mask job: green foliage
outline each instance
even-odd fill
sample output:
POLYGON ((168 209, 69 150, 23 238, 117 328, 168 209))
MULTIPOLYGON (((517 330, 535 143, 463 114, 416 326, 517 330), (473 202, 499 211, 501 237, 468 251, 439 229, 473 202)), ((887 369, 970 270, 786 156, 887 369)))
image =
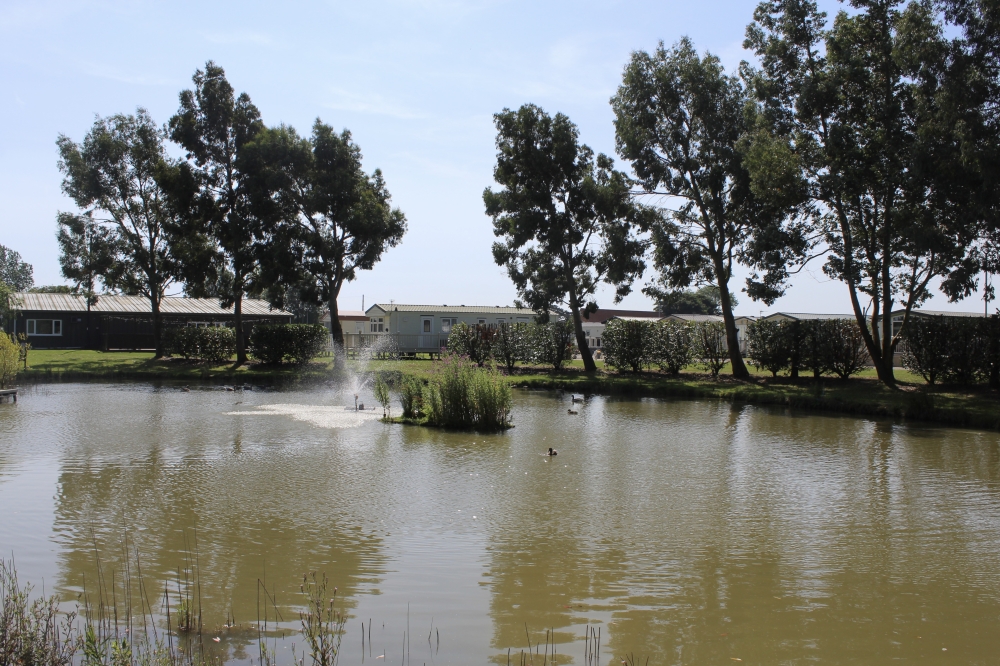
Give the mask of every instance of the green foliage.
MULTIPOLYGON (((717 286, 705 285, 696 290, 671 289, 664 285, 662 275, 656 282, 644 288, 643 292, 655 300, 655 310, 665 315, 676 314, 695 314, 722 315, 720 290, 717 286)), ((739 303, 733 294, 729 294, 731 308, 736 308, 739 303)))
POLYGON ((447 355, 436 368, 435 376, 431 380, 424 393, 424 406, 427 412, 427 423, 441 427, 487 431, 502 430, 509 427, 512 398, 509 381, 493 365, 481 369, 463 356, 447 355))
POLYGON ((100 269, 102 281, 110 287, 148 298, 154 315, 153 325, 157 356, 163 354, 162 323, 159 313, 159 305, 167 288, 180 275, 171 250, 170 235, 176 221, 174 210, 169 206, 158 178, 170 164, 164 145, 164 132, 144 109, 138 108, 135 115, 118 114, 107 118, 98 118, 80 145, 61 134, 57 141, 60 155, 59 168, 64 175, 62 190, 84 211, 83 216, 60 214, 60 237, 65 230, 68 235, 60 240, 63 274, 82 285, 89 298, 94 294, 93 277, 100 269), (104 227, 101 232, 90 224, 104 227))
POLYGON ((531 362, 551 365, 556 371, 560 370, 564 361, 572 357, 573 349, 572 341, 574 330, 574 323, 570 320, 553 321, 543 324, 532 324, 528 326, 527 337, 529 351, 527 355, 531 362))
POLYGON ((739 143, 748 130, 747 91, 739 77, 727 75, 719 59, 711 54, 700 56, 689 39, 685 38, 669 49, 660 44, 654 53, 634 52, 613 101, 618 154, 631 163, 645 191, 668 194, 681 200, 671 217, 653 226, 654 264, 661 275, 656 285, 646 290, 657 298, 700 281, 718 287, 721 312, 727 325, 729 353, 734 375, 743 378, 750 376, 739 352, 729 287, 735 259, 754 270, 746 284, 751 298, 771 303, 784 292, 789 267, 803 260, 810 243, 785 201, 764 206, 753 190, 739 143))
POLYGON ((249 355, 265 364, 279 364, 285 362, 290 362, 301 365, 307 363, 319 353, 326 344, 329 334, 326 328, 319 324, 256 324, 253 328, 249 342, 249 355))
POLYGON ((947 375, 949 351, 952 345, 950 319, 939 316, 915 317, 908 322, 902 341, 902 360, 905 369, 920 374, 931 386, 947 375))
MULTIPOLYGON (((993 114, 983 96, 984 82, 996 79, 995 51, 982 63, 984 52, 948 38, 941 4, 890 0, 874 3, 854 3, 850 12, 840 12, 831 24, 810 0, 763 1, 756 10, 744 45, 759 57, 760 70, 742 70, 757 99, 753 127, 745 138, 744 151, 754 193, 769 205, 790 199, 829 249, 823 272, 846 283, 856 314, 861 315, 861 303, 870 300, 872 311, 887 313, 896 302, 909 309, 929 298, 929 283, 941 276, 943 291, 958 299, 974 290, 977 221, 993 217, 997 134, 993 114)), ((891 386, 894 340, 891 317, 885 316, 878 331, 856 328, 881 379, 891 386)), ((848 369, 840 358, 838 374, 848 369)))
POLYGON ((773 376, 777 376, 778 372, 789 367, 792 353, 791 344, 789 333, 790 327, 786 326, 786 322, 780 322, 772 320, 762 320, 751 323, 748 328, 747 351, 751 363, 757 368, 771 371, 773 376))
POLYGON ((19 370, 19 365, 21 353, 20 346, 13 341, 9 335, 0 331, 0 389, 8 388, 13 382, 19 370))
POLYGON ((33 286, 33 267, 22 260, 19 253, 0 244, 0 282, 9 285, 14 292, 26 292, 33 286))
POLYGON ((14 289, 4 282, 0 280, 0 332, 10 328, 16 320, 17 316, 20 311, 23 304, 21 298, 14 289))
POLYGON ((309 655, 314 666, 335 666, 338 660, 343 632, 348 617, 335 607, 337 588, 330 594, 326 575, 317 576, 315 572, 304 576, 300 590, 306 598, 306 610, 299 613, 303 636, 309 648, 309 655))
POLYGON ((699 360, 703 368, 711 373, 713 378, 716 378, 729 359, 729 353, 726 346, 726 336, 725 325, 721 322, 707 321, 698 323, 693 325, 694 337, 694 354, 699 360))
POLYGON ((953 317, 947 322, 949 341, 946 357, 945 379, 950 382, 964 385, 968 385, 987 378, 989 371, 989 352, 990 346, 988 324, 986 318, 961 318, 953 317))
POLYGON ((377 374, 373 389, 374 397, 383 407, 383 416, 387 417, 391 416, 391 397, 388 385, 383 378, 381 374, 377 374))
POLYGON ((856 321, 843 319, 825 320, 823 326, 825 334, 824 339, 828 354, 826 358, 829 369, 843 379, 847 379, 860 370, 870 361, 862 331, 856 321))
POLYGON ((214 363, 222 363, 230 360, 235 352, 235 335, 233 329, 226 327, 181 327, 170 330, 167 335, 169 348, 172 354, 180 356, 185 359, 198 359, 214 363))
POLYGON ((501 239, 492 246, 495 263, 505 267, 520 296, 536 312, 547 312, 554 303, 563 302, 571 309, 574 330, 586 370, 592 371, 596 368, 582 329, 581 312, 602 281, 615 287, 617 300, 625 296, 644 269, 645 242, 636 235, 636 230, 645 230, 658 213, 633 202, 629 177, 613 168, 613 160, 579 143, 579 130, 563 113, 552 117, 535 105, 526 104, 515 111, 506 109, 495 115, 497 156, 494 178, 500 190, 485 189, 483 198, 487 214, 492 216, 495 236, 501 239))
POLYGON ((602 335, 602 346, 606 363, 619 370, 628 370, 634 373, 638 373, 652 362, 652 348, 655 326, 652 322, 638 320, 612 319, 606 326, 602 335))
POLYGON ((492 350, 494 359, 506 367, 508 371, 513 371, 517 362, 528 360, 530 352, 529 343, 529 325, 525 323, 506 323, 498 325, 492 340, 492 350))
POLYGON ((651 362, 656 364, 660 369, 673 375, 678 375, 681 369, 690 363, 694 354, 691 325, 681 321, 666 319, 655 322, 651 327, 651 335, 649 356, 651 362))
POLYGON ((448 338, 447 345, 448 352, 467 357, 481 367, 493 357, 493 343, 497 329, 483 325, 470 326, 463 321, 453 326, 448 338))
POLYGON ((0 664, 16 666, 71 666, 80 643, 74 633, 75 611, 64 614, 60 611, 58 596, 36 597, 30 585, 20 586, 13 564, 0 559, 0 664))
POLYGON ((423 393, 424 387, 422 381, 412 376, 404 375, 398 384, 397 389, 402 409, 402 416, 405 418, 419 418, 423 413, 423 393))

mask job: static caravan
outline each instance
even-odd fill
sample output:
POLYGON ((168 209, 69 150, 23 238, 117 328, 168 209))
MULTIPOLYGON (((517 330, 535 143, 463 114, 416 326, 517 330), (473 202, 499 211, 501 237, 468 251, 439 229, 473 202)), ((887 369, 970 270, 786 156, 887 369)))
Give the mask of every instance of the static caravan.
POLYGON ((582 316, 582 327, 588 341, 588 345, 593 352, 603 348, 603 332, 608 321, 614 318, 629 319, 637 319, 655 321, 662 319, 664 315, 653 311, 606 309, 600 308, 593 312, 582 316))
POLYGON ((387 352, 409 355, 420 353, 438 354, 447 344, 447 339, 453 326, 463 322, 471 326, 480 325, 492 326, 515 323, 529 323, 535 320, 536 314, 532 309, 500 306, 442 306, 377 303, 366 310, 367 329, 363 334, 345 335, 345 342, 349 351, 372 346, 380 346, 387 352))

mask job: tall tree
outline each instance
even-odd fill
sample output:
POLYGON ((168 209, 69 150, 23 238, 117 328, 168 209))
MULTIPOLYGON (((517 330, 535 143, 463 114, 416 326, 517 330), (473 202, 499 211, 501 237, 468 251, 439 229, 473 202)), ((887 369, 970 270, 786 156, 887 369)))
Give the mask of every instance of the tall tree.
POLYGON ((613 168, 613 160, 579 143, 578 129, 563 113, 551 117, 536 105, 527 104, 514 111, 507 109, 495 115, 498 155, 493 179, 502 187, 497 192, 487 188, 483 195, 487 214, 493 218, 494 234, 503 240, 493 244, 493 254, 497 265, 505 266, 520 295, 531 308, 543 315, 557 302, 570 309, 577 342, 587 372, 597 368, 582 328, 582 312, 596 310, 597 304, 590 300, 601 282, 615 286, 617 303, 630 292, 632 282, 643 273, 646 244, 636 233, 648 229, 656 214, 653 210, 636 204, 631 197, 629 177, 613 168))
POLYGON ((18 292, 26 291, 34 284, 33 277, 33 267, 22 259, 19 253, 0 244, 0 282, 7 284, 13 291, 18 292))
POLYGON ((157 181, 157 175, 166 165, 168 159, 163 146, 163 132, 144 109, 139 108, 135 115, 119 115, 97 119, 80 145, 61 134, 57 141, 60 154, 59 168, 64 174, 63 189, 94 223, 104 227, 115 251, 102 278, 109 287, 145 297, 149 300, 152 313, 156 358, 163 356, 161 302, 166 290, 176 279, 177 268, 170 251, 167 227, 172 223, 164 194, 157 181))
MULTIPOLYGON (((222 266, 213 271, 203 270, 202 278, 209 277, 217 288, 224 290, 219 295, 222 307, 234 307, 234 321, 237 344, 237 364, 245 363, 247 358, 243 330, 242 301, 246 295, 253 292, 262 259, 266 259, 268 213, 260 210, 259 205, 263 198, 255 196, 256 177, 245 168, 244 150, 264 128, 259 111, 245 92, 237 97, 222 68, 209 61, 203 70, 197 70, 193 76, 194 89, 180 92, 180 109, 169 121, 170 138, 186 150, 198 182, 197 205, 177 206, 189 212, 184 225, 192 234, 207 229, 219 249, 222 266)), ((197 277, 189 271, 187 276, 193 280, 197 277)), ((198 265, 206 267, 205 262, 199 260, 198 265)))
MULTIPOLYGON (((717 286, 706 285, 694 290, 665 289, 655 283, 644 288, 643 292, 654 299, 656 306, 656 310, 664 315, 677 314, 697 314, 718 315, 722 313, 720 292, 717 286)), ((730 300, 733 308, 738 307, 738 301, 734 295, 730 293, 730 300)))
POLYGON ((981 212, 974 189, 983 186, 956 128, 964 123, 979 124, 978 111, 954 87, 956 76, 963 76, 964 64, 954 57, 960 52, 942 34, 942 22, 930 3, 895 0, 852 0, 853 13, 840 12, 830 28, 814 3, 807 0, 777 0, 760 3, 747 32, 746 46, 759 56, 762 68, 752 76, 766 132, 758 132, 749 151, 761 157, 752 164, 755 177, 766 183, 774 178, 798 180, 803 199, 817 210, 817 227, 824 233, 829 255, 823 271, 847 285, 853 310, 880 380, 894 386, 893 353, 913 308, 929 297, 931 280, 944 276, 943 287, 956 298, 971 290, 974 260, 967 251, 976 237, 981 212), (903 324, 894 337, 891 313, 896 302, 903 306, 903 324))
MULTIPOLYGON (((358 271, 372 269, 387 249, 398 245, 406 231, 406 221, 403 212, 391 206, 391 198, 379 169, 368 175, 362 169, 362 155, 347 129, 339 133, 317 119, 310 140, 302 139, 291 127, 264 131, 247 151, 247 159, 255 161, 254 172, 263 175, 265 181, 256 191, 281 200, 277 205, 283 212, 277 234, 283 240, 279 244, 285 254, 283 263, 277 255, 272 265, 285 264, 285 277, 277 280, 296 284, 303 299, 328 305, 331 318, 331 332, 335 345, 343 347, 343 333, 339 319, 337 299, 344 284, 356 279, 358 271)), ((341 354, 336 354, 334 363, 341 364, 341 354)))
POLYGON ((718 58, 710 54, 700 57, 687 37, 669 50, 661 43, 654 53, 636 52, 625 69, 622 84, 613 100, 618 154, 630 161, 645 190, 681 202, 669 218, 653 228, 654 262, 661 274, 661 284, 675 290, 694 284, 712 284, 718 288, 733 376, 750 377, 740 352, 730 287, 734 264, 737 260, 759 271, 746 281, 749 296, 770 303, 782 294, 790 265, 802 260, 809 246, 803 221, 789 201, 764 202, 754 194, 741 149, 741 139, 749 128, 746 91, 739 77, 727 75, 718 58))
POLYGON ((60 266, 62 275, 73 283, 72 293, 82 293, 86 299, 88 313, 99 300, 97 288, 98 282, 111 271, 116 255, 120 250, 116 245, 116 236, 111 229, 101 225, 89 215, 80 215, 62 212, 57 215, 57 239, 60 249, 60 266))

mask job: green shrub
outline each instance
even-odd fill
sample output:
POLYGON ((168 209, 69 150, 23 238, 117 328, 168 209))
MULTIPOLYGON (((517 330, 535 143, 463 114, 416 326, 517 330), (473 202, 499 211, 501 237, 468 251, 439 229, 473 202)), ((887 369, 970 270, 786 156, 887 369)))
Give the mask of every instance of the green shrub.
POLYGON ((790 367, 792 353, 791 346, 790 328, 782 322, 771 320, 760 320, 749 324, 747 331, 747 354, 751 364, 760 369, 769 370, 775 378, 778 372, 790 367))
POLYGON ((620 319, 616 318, 607 323, 602 336, 602 347, 606 363, 620 371, 626 369, 636 374, 651 363, 651 353, 653 329, 653 324, 649 321, 620 319))
POLYGON ((19 346, 13 341, 9 335, 0 331, 0 389, 5 389, 13 382, 19 370, 20 352, 19 346))
POLYGON ((325 327, 319 324, 255 324, 250 337, 248 350, 251 357, 267 364, 278 364, 286 361, 301 365, 307 363, 322 351, 329 338, 329 332, 325 327))
POLYGON ((824 321, 822 326, 824 342, 823 346, 826 350, 826 360, 829 368, 842 379, 846 379, 863 368, 869 358, 861 329, 856 321, 844 319, 832 319, 824 321))
POLYGON ((496 330, 492 342, 493 358, 506 367, 508 371, 512 371, 517 361, 526 361, 529 353, 528 346, 528 325, 524 323, 500 324, 496 330))
POLYGON ((224 327, 183 327, 171 330, 168 334, 168 347, 172 354, 178 355, 186 359, 198 359, 216 363, 221 363, 229 360, 235 354, 236 348, 235 335, 233 329, 224 327))
POLYGON ((423 412, 423 383, 418 379, 411 376, 403 376, 397 388, 404 418, 418 418, 423 412))
POLYGON ((717 377, 719 373, 728 361, 728 353, 725 328, 723 322, 705 321, 694 324, 695 353, 704 369, 710 372, 713 378, 717 377))
POLYGON ((447 343, 447 348, 450 353, 467 357, 480 366, 492 359, 493 347, 493 342, 497 329, 483 325, 470 326, 463 321, 452 327, 447 343))
POLYGON ((531 324, 528 329, 528 345, 529 351, 526 355, 530 362, 551 365, 555 370, 559 370, 565 360, 572 357, 574 328, 571 320, 566 320, 537 324, 531 324))
POLYGON ((930 317, 913 317, 907 323, 903 335, 903 345, 902 362, 906 369, 919 374, 931 385, 947 375, 949 349, 951 341, 951 332, 948 319, 942 316, 932 316, 930 317))
POLYGON ((964 385, 968 385, 987 378, 989 374, 988 364, 989 344, 985 318, 952 317, 948 319, 949 340, 945 373, 947 381, 964 385))
POLYGON ((650 348, 649 355, 651 363, 655 363, 661 370, 676 375, 686 366, 691 363, 694 354, 691 325, 684 322, 669 319, 665 319, 654 323, 650 327, 650 348))
POLYGON ((512 396, 509 381, 494 367, 479 368, 465 357, 449 354, 439 363, 434 377, 425 389, 423 401, 429 424, 442 427, 481 430, 500 430, 509 426, 512 396))

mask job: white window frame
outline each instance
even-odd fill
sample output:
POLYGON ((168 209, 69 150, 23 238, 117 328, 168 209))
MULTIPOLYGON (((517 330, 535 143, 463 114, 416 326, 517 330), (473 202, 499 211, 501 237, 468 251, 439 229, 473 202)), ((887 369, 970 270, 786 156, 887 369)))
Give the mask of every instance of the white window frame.
POLYGON ((61 319, 28 319, 26 323, 26 332, 28 336, 39 337, 61 337, 63 328, 61 319), (53 333, 37 333, 37 322, 41 321, 46 321, 51 322, 53 333))
POLYGON ((384 333, 384 317, 370 317, 370 333, 384 333))
POLYGON ((450 333, 452 329, 457 325, 458 319, 454 317, 440 317, 441 327, 441 333, 446 335, 450 333))

